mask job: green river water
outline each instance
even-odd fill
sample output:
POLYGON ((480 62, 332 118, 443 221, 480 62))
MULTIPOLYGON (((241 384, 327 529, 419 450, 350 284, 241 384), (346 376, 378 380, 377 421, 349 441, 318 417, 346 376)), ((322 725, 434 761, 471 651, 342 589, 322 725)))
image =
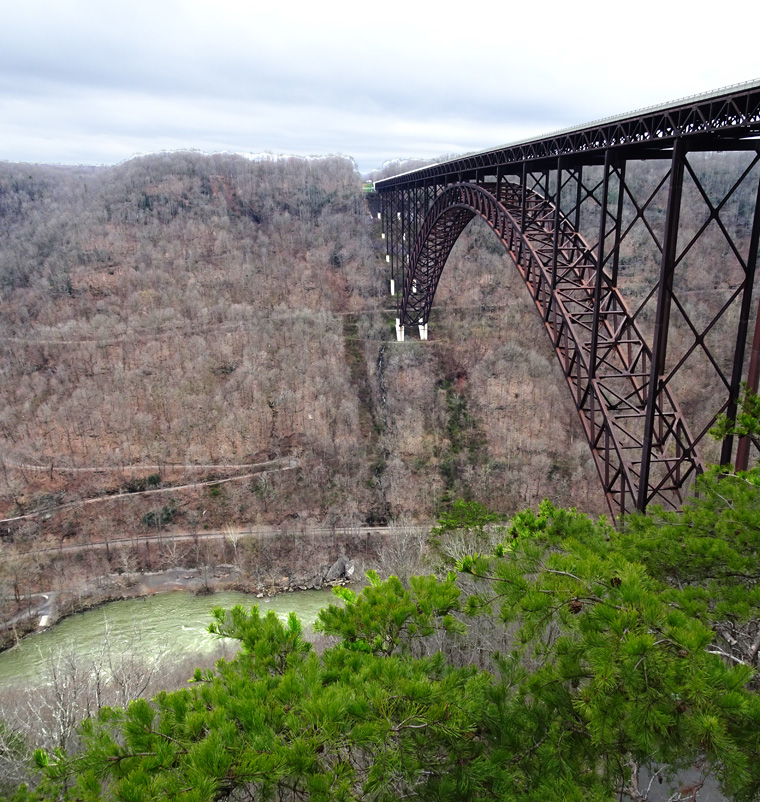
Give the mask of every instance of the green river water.
POLYGON ((128 648, 135 643, 135 634, 138 630, 140 649, 146 656, 168 647, 170 653, 182 656, 213 649, 218 640, 205 630, 211 619, 211 608, 258 604, 262 611, 273 610, 283 619, 293 610, 305 625, 313 623, 319 610, 336 599, 329 589, 280 594, 270 598, 257 599, 254 595, 236 592, 226 592, 202 596, 179 592, 158 594, 147 598, 112 602, 96 609, 69 617, 49 629, 27 637, 14 647, 0 654, 0 689, 19 684, 33 683, 43 675, 49 656, 59 651, 74 652, 81 657, 96 656, 101 649, 107 629, 111 649, 128 648))

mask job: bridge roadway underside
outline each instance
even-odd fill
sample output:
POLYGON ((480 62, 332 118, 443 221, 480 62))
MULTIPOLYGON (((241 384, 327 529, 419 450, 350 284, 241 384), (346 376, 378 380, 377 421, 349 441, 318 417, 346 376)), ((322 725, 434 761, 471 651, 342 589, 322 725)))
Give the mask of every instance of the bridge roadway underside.
POLYGON ((721 414, 735 420, 743 382, 757 393, 760 370, 760 321, 755 275, 760 227, 760 81, 536 140, 464 157, 377 182, 392 287, 397 303, 397 334, 403 338, 405 327, 418 326, 424 339, 436 290, 446 262, 459 236, 475 216, 483 220, 499 238, 523 280, 553 346, 582 423, 613 516, 655 504, 678 509, 685 488, 704 467, 704 455, 744 470, 760 451, 760 442, 752 437, 725 437, 715 454, 709 432, 721 414))

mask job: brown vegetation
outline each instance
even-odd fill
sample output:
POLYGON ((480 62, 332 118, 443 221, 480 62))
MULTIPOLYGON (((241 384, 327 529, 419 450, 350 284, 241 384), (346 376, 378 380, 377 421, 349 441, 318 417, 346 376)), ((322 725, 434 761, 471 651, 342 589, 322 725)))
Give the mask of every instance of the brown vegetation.
MULTIPOLYGON (((375 525, 404 516, 429 521, 453 498, 464 496, 505 512, 537 503, 543 496, 596 513, 605 511, 587 444, 539 320, 517 275, 491 231, 477 219, 459 238, 439 285, 427 342, 395 343, 380 225, 368 212, 359 177, 347 159, 249 161, 240 157, 178 153, 139 158, 113 168, 62 168, 7 164, 0 166, 0 514, 2 537, 25 551, 43 544, 90 542, 157 531, 201 532, 229 525, 375 525)), ((695 321, 724 304, 737 266, 714 226, 676 276, 676 291, 695 321)), ((659 255, 651 232, 629 207, 620 267, 621 288, 647 328, 659 255)), ((672 361, 687 355, 690 368, 678 378, 679 401, 690 419, 704 412, 714 378, 710 361, 687 326, 675 326, 671 339, 672 361)), ((695 154, 694 165, 710 193, 726 192, 726 164, 695 154)), ((628 174, 629 187, 643 199, 655 191, 665 166, 654 164, 628 174)), ((722 221, 740 241, 748 226, 739 193, 721 209, 722 221)), ((704 336, 713 356, 730 351, 730 314, 704 336)), ((684 218, 695 231, 704 215, 704 202, 687 181, 684 218)), ((647 205, 647 223, 656 236, 661 227, 665 198, 660 190, 647 205)), ((593 220, 582 218, 580 227, 593 243, 593 220)))
POLYGON ((5 534, 16 541, 99 540, 158 524, 190 531, 232 523, 280 523, 292 516, 311 524, 379 522, 404 514, 429 519, 450 496, 467 494, 505 510, 551 495, 560 503, 578 499, 601 511, 584 445, 534 316, 490 233, 474 228, 463 235, 441 285, 430 343, 392 343, 379 231, 367 212, 358 176, 347 159, 289 160, 253 163, 239 157, 172 154, 137 159, 117 167, 94 170, 5 165, 0 172, 2 317, 0 435, 3 459, 0 506, 5 534), (159 496, 145 492, 248 474, 247 465, 280 458, 297 460, 297 467, 159 496), (515 340, 515 327, 528 335, 515 340))
MULTIPOLYGON (((543 497, 596 514, 606 511, 586 442, 544 331, 517 274, 486 225, 475 220, 455 246, 439 286, 427 341, 395 342, 379 224, 370 217, 353 164, 341 158, 252 162, 239 157, 173 154, 137 159, 113 168, 89 169, 0 164, 0 519, 4 556, 0 569, 0 618, 6 620, 35 604, 33 594, 55 590, 61 612, 112 597, 138 572, 233 563, 245 575, 246 589, 274 591, 283 578, 304 574, 317 551, 358 553, 327 535, 325 543, 313 542, 312 528, 394 523, 394 534, 377 558, 381 570, 407 576, 429 566, 414 520, 432 520, 454 497, 467 497, 504 513, 535 504, 543 497), (279 525, 278 537, 237 539, 237 528, 257 525, 279 525), (231 537, 206 541, 199 535, 227 527, 231 537), (95 542, 107 548, 64 550, 95 542)), ((69 695, 85 667, 63 655, 51 671, 72 718, 63 720, 50 701, 38 706, 37 731, 45 733, 46 745, 69 742, 75 720, 102 703, 98 697, 69 695)), ((714 291, 712 267, 730 257, 717 235, 678 279, 677 291, 690 307, 712 315, 729 290, 714 291)), ((641 222, 634 224, 621 258, 621 283, 628 301, 645 306, 657 262, 641 222)), ((687 414, 698 413, 710 391, 707 358, 695 349, 695 364, 678 389, 687 414)), ((495 633, 485 624, 463 662, 474 662, 495 633)), ((4 704, 4 715, 20 721, 30 699, 23 696, 4 704)), ((676 358, 689 349, 692 335, 683 326, 672 338, 676 358)), ((726 320, 708 338, 717 354, 726 320)), ((378 537, 367 539, 362 556, 378 554, 378 537)), ((657 182, 656 170, 641 175, 642 191, 657 182)), ((733 226, 745 226, 738 198, 733 226)))

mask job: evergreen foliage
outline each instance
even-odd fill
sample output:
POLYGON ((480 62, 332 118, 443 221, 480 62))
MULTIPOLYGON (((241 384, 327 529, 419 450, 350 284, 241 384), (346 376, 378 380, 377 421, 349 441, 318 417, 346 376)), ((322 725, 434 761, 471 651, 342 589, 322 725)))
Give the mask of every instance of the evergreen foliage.
POLYGON ((751 388, 747 383, 743 383, 743 395, 740 401, 740 408, 734 420, 724 414, 720 415, 716 423, 710 431, 711 435, 717 439, 722 439, 727 436, 760 436, 760 396, 753 392, 751 388))
MULTIPOLYGON (((256 609, 214 610, 211 632, 241 642, 239 656, 219 662, 215 671, 197 672, 191 687, 133 702, 125 709, 106 709, 83 725, 77 754, 36 753, 43 779, 37 790, 20 789, 14 799, 123 800, 307 799, 312 800, 579 800, 647 800, 652 777, 672 788, 672 799, 696 798, 680 788, 685 771, 698 772, 693 791, 710 776, 733 800, 750 802, 760 796, 760 703, 757 692, 760 518, 760 470, 745 473, 707 472, 682 513, 660 513, 630 519, 621 530, 545 501, 535 513, 526 510, 498 531, 504 538, 489 554, 468 554, 447 577, 413 577, 407 587, 394 576, 382 581, 375 573, 362 593, 339 589, 343 602, 321 612, 317 628, 337 641, 319 656, 307 640, 295 615, 286 622, 256 609), (481 617, 497 621, 510 633, 510 647, 478 668, 460 654, 472 628, 481 617)), ((478 506, 459 504, 441 521, 437 534, 497 526, 497 518, 478 506)))

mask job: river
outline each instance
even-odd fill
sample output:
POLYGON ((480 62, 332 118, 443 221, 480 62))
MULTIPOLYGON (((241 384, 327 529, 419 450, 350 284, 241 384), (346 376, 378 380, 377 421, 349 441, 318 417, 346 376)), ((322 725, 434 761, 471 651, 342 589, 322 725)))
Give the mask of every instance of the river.
POLYGON ((81 658, 94 657, 101 652, 106 632, 113 651, 132 648, 138 639, 140 652, 149 655, 167 651, 177 656, 212 650, 219 639, 205 631, 211 619, 210 610, 216 607, 228 608, 240 603, 248 608, 257 603, 262 611, 273 610, 283 619, 293 610, 305 625, 313 623, 319 610, 336 599, 329 589, 281 594, 268 598, 259 599, 252 595, 238 592, 223 592, 212 595, 197 596, 190 593, 176 592, 159 594, 144 598, 112 602, 93 610, 71 616, 47 630, 28 636, 12 648, 0 654, 0 690, 19 684, 33 684, 44 675, 50 656, 60 652, 75 652, 81 658))

